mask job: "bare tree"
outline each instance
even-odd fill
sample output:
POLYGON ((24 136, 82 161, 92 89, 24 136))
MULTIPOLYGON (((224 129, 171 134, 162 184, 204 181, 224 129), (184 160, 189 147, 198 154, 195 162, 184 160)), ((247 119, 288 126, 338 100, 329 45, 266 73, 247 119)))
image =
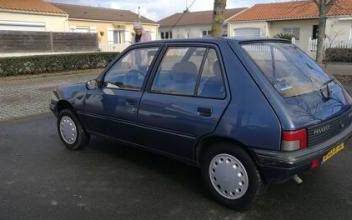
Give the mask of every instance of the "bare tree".
POLYGON ((333 4, 335 0, 313 0, 317 6, 319 11, 319 30, 317 40, 317 44, 316 61, 321 64, 323 63, 325 50, 324 46, 324 42, 326 37, 325 33, 326 31, 326 25, 328 8, 329 8, 331 4, 333 4))
POLYGON ((226 7, 226 0, 214 0, 213 19, 212 24, 211 35, 214 37, 221 37, 223 33, 223 24, 225 19, 225 15, 224 15, 226 7))

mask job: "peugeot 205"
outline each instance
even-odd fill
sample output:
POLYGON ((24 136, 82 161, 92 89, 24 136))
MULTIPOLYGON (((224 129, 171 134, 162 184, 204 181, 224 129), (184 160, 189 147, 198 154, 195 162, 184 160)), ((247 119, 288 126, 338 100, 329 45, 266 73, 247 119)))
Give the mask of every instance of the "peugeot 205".
POLYGON ((110 137, 129 144, 187 162, 200 168, 205 187, 217 201, 229 207, 237 209, 247 208, 254 200, 263 185, 290 179, 305 171, 319 167, 344 149, 352 130, 352 118, 351 97, 339 82, 327 73, 307 55, 289 41, 274 39, 222 39, 209 38, 203 39, 158 41, 136 44, 129 47, 109 65, 97 78, 86 83, 64 86, 55 90, 52 97, 50 107, 57 117, 57 127, 59 136, 69 150, 79 150, 87 144, 91 135, 110 137))

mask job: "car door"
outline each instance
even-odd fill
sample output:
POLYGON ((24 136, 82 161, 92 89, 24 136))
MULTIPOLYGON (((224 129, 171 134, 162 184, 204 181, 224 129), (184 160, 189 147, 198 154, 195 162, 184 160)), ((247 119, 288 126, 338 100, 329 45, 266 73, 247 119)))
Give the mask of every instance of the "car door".
POLYGON ((106 72, 102 80, 102 84, 101 88, 93 90, 89 90, 86 95, 85 106, 85 114, 88 130, 101 134, 117 138, 126 141, 134 142, 135 138, 135 127, 137 116, 137 111, 146 77, 153 62, 155 56, 157 55, 159 48, 158 46, 153 46, 149 47, 140 47, 129 50, 115 63, 106 72))
POLYGON ((181 46, 177 45, 168 45, 159 63, 158 67, 154 69, 154 74, 142 98, 138 115, 139 131, 140 135, 137 137, 140 144, 171 154, 186 158, 192 158, 193 154, 193 147, 197 139, 212 132, 215 128, 229 101, 228 89, 225 83, 223 68, 218 49, 214 46, 202 45, 181 46))

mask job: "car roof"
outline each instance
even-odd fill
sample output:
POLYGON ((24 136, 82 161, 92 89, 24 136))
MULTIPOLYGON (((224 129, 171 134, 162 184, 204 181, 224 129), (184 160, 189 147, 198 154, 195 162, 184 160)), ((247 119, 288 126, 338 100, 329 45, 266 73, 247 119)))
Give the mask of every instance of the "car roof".
POLYGON ((283 39, 272 38, 254 37, 234 37, 230 38, 214 37, 204 37, 202 38, 198 38, 180 39, 176 39, 158 40, 140 43, 137 43, 138 45, 151 44, 176 43, 213 43, 217 44, 225 42, 231 42, 241 44, 241 43, 252 42, 264 42, 262 41, 271 42, 282 42, 289 43, 290 41, 283 39))

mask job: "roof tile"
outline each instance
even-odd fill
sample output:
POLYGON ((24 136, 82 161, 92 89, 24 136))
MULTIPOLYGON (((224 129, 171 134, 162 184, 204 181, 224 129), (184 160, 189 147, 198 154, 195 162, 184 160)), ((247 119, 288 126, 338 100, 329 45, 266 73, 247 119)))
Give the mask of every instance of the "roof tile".
MULTIPOLYGON (((52 3, 54 5, 69 14, 69 18, 76 19, 85 19, 96 20, 113 21, 134 22, 138 21, 138 15, 128 10, 113 9, 109 8, 95 7, 76 5, 52 3)), ((142 16, 141 17, 141 22, 144 23, 153 23, 157 24, 155 22, 149 19, 142 16)))
POLYGON ((0 9, 13 10, 26 11, 31 12, 44 13, 65 14, 66 14, 64 11, 58 8, 51 4, 41 0, 0 0, 0 9))
MULTIPOLYGON (((265 21, 280 20, 294 20, 301 19, 318 18, 318 8, 316 4, 312 1, 289 1, 291 2, 273 3, 261 4, 257 4, 232 18, 230 21, 234 22, 239 21, 246 21, 261 20, 265 21)), ((333 5, 329 9, 328 16, 352 15, 352 0, 336 0, 333 5)))
MULTIPOLYGON (((191 25, 208 25, 212 23, 213 11, 196 11, 198 12, 177 13, 160 20, 158 23, 160 24, 160 27, 184 26, 191 25)), ((246 8, 236 8, 232 9, 227 9, 225 12, 225 19, 227 19, 231 17, 244 10, 246 8)))

